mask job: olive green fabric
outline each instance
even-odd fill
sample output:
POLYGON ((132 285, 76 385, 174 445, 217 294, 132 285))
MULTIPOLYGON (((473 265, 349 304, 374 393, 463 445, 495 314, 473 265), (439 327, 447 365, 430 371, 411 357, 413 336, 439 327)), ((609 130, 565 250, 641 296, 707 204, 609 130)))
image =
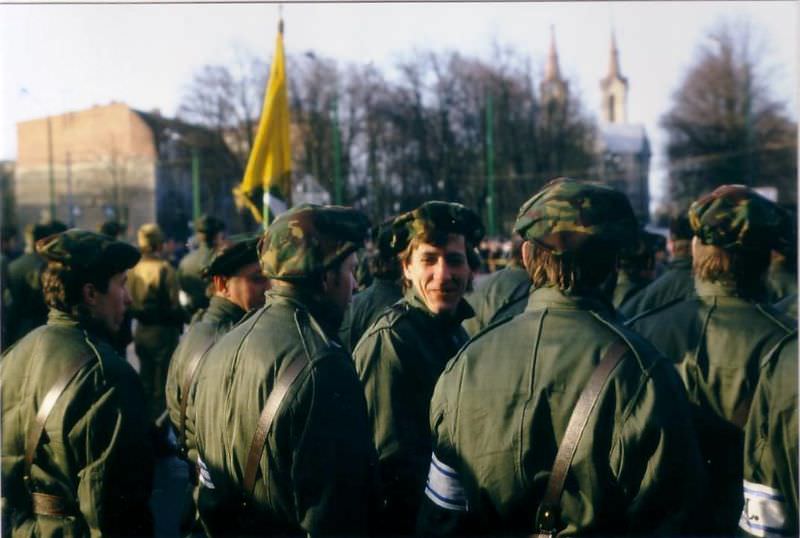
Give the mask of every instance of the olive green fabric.
POLYGON ((472 245, 477 245, 483 237, 485 232, 483 225, 477 213, 459 203, 436 201, 430 201, 424 203, 416 209, 400 215, 395 218, 392 227, 391 248, 398 252, 402 252, 411 240, 423 234, 440 233, 451 233, 463 235, 466 241, 472 245))
POLYGON ((798 536, 798 358, 797 333, 785 339, 770 358, 761 367, 760 379, 753 398, 753 402, 745 433, 744 478, 745 502, 739 524, 740 528, 755 536, 798 536))
POLYGON ((638 226, 629 201, 623 193, 605 185, 565 178, 560 178, 550 182, 521 206, 513 229, 525 239, 534 241, 557 254, 579 249, 588 239, 598 239, 616 244, 622 247, 632 244, 636 238, 638 226))
POLYGON ((795 223, 791 219, 788 213, 779 206, 750 189, 741 185, 723 185, 692 203, 689 210, 689 219, 693 232, 704 244, 716 246, 727 249, 740 248, 748 250, 755 249, 773 249, 784 252, 792 243, 795 223))
POLYGON ((269 227, 264 234, 260 248, 260 259, 263 272, 269 278, 292 281, 303 280, 323 272, 362 246, 369 227, 369 220, 362 212, 347 207, 301 204, 280 215, 269 227))
POLYGON ((207 294, 208 282, 203 276, 205 268, 209 265, 214 253, 213 249, 205 244, 200 244, 198 248, 185 255, 178 264, 177 277, 180 289, 180 302, 186 313, 188 320, 199 310, 207 307, 209 303, 209 298, 207 294))
POLYGON ((619 310, 623 306, 636 294, 647 287, 649 283, 646 279, 636 278, 624 271, 620 270, 617 274, 616 282, 614 288, 611 301, 614 307, 619 310))
POLYGON ((767 300, 771 303, 775 303, 788 296, 797 293, 797 281, 798 277, 796 269, 792 270, 789 266, 797 263, 791 264, 784 260, 773 260, 767 274, 767 300))
POLYGON ((711 479, 711 488, 705 511, 710 531, 721 535, 734 532, 742 507, 742 468, 743 430, 734 424, 738 417, 745 416, 758 378, 759 365, 767 352, 783 337, 793 330, 795 322, 768 306, 756 304, 737 296, 734 290, 720 284, 695 280, 696 297, 674 302, 636 317, 629 322, 630 326, 650 341, 666 357, 675 363, 686 386, 698 430, 698 435, 711 479))
POLYGON ((403 294, 401 286, 397 281, 375 278, 369 287, 355 295, 345 313, 339 332, 339 339, 348 351, 352 352, 363 334, 383 312, 387 308, 402 298, 403 294))
POLYGON ((361 338, 353 352, 353 358, 358 375, 363 385, 376 448, 379 460, 379 471, 386 500, 382 522, 384 531, 400 535, 412 533, 424 486, 431 448, 428 418, 430 401, 434 386, 446 363, 469 338, 460 323, 474 313, 466 301, 462 301, 456 313, 433 315, 413 290, 409 290, 403 299, 385 311, 361 338))
POLYGON ((128 274, 128 288, 132 302, 130 311, 137 323, 133 336, 135 351, 140 363, 140 373, 151 417, 154 421, 166 408, 164 388, 170 359, 178 343, 182 327, 183 312, 178 301, 178 285, 175 271, 168 262, 153 254, 146 254, 128 274))
MULTIPOLYGON (((239 306, 222 297, 213 296, 207 309, 198 313, 197 319, 187 329, 171 358, 166 381, 166 402, 170 420, 176 432, 180 432, 180 402, 184 396, 182 392, 190 362, 196 354, 205 352, 235 325, 241 320, 245 313, 239 306)), ((194 413, 192 408, 187 406, 185 450, 190 462, 196 461, 196 453, 194 439, 194 413)), ((189 391, 188 405, 193 407, 193 384, 189 391)))
POLYGON ((774 305, 777 310, 797 320, 798 318, 798 296, 796 292, 787 296, 783 299, 774 305))
POLYGON ((24 336, 32 330, 46 323, 48 310, 44 300, 41 278, 46 262, 38 253, 25 253, 8 264, 8 290, 12 305, 9 314, 9 324, 8 328, 9 340, 4 345, 5 349, 24 336))
POLYGON ((201 482, 198 505, 202 522, 212 535, 357 535, 366 533, 377 498, 374 466, 375 460, 363 393, 349 355, 329 336, 336 333, 325 321, 330 317, 324 306, 296 291, 280 287, 268 291, 265 306, 253 313, 220 339, 207 356, 195 388, 195 423, 201 482), (292 385, 276 415, 262 455, 253 496, 242 491, 243 474, 256 425, 265 402, 276 381, 292 360, 304 353, 309 362, 292 385), (247 508, 242 510, 241 499, 247 499, 247 508))
POLYGON ((578 444, 560 504, 559 537, 590 534, 601 536, 679 534, 704 485, 703 472, 689 413, 685 391, 672 365, 636 334, 616 323, 613 307, 601 295, 567 295, 550 286, 533 290, 524 313, 500 322, 473 338, 449 364, 437 383, 431 403, 430 422, 437 465, 449 467, 448 488, 442 488, 432 466, 419 528, 425 535, 530 535, 557 451, 573 409, 595 367, 612 344, 623 339, 631 349, 611 374, 578 444), (460 510, 444 508, 438 495, 449 489, 456 505, 461 487, 460 510))
POLYGON ((692 274, 692 258, 687 258, 677 258, 669 263, 665 272, 654 281, 639 291, 618 308, 627 319, 642 313, 678 299, 694 296, 694 280, 692 274))
POLYGON ((152 520, 148 506, 154 462, 149 424, 142 410, 145 406, 141 384, 133 368, 119 356, 101 336, 63 313, 51 309, 47 325, 32 332, 4 355, 0 365, 0 381, 2 385, 2 473, 4 522, 11 523, 3 529, 3 536, 88 536, 121 535, 146 536, 152 534, 152 520), (66 387, 47 420, 44 433, 32 467, 33 491, 65 498, 73 515, 66 517, 35 516, 30 511, 30 496, 23 482, 25 447, 29 426, 44 397, 75 361, 86 356, 92 357, 66 387))
POLYGON ((475 316, 465 320, 462 325, 469 335, 473 336, 489 325, 501 319, 519 314, 525 309, 531 287, 531 280, 526 270, 514 264, 485 277, 475 291, 468 293, 465 297, 475 312, 475 316))
POLYGON ((229 245, 215 251, 207 267, 205 268, 203 273, 206 278, 216 275, 225 276, 229 276, 233 275, 242 268, 247 265, 258 263, 258 256, 257 245, 259 240, 259 236, 248 235, 240 237, 232 237, 229 245))

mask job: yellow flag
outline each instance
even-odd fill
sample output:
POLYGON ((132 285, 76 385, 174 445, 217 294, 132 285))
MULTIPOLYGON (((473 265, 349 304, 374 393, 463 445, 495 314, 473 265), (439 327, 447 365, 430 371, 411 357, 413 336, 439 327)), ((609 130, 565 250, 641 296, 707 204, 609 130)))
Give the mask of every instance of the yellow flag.
POLYGON ((262 222, 261 204, 265 193, 273 193, 279 195, 285 202, 288 208, 291 204, 291 159, 289 129, 289 113, 283 42, 283 21, 280 20, 275 53, 266 90, 262 111, 256 136, 250 154, 242 183, 233 190, 237 205, 245 205, 250 209, 257 221, 262 222))

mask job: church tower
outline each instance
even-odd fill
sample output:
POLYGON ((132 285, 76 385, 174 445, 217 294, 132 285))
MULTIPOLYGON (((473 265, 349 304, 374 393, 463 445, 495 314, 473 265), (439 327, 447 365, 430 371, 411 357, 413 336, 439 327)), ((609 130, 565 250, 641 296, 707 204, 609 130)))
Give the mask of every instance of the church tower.
POLYGON ((619 64, 619 57, 614 34, 612 30, 611 41, 609 69, 607 76, 601 80, 600 84, 602 92, 602 102, 601 106, 602 116, 602 120, 607 123, 619 123, 623 124, 627 123, 627 105, 628 83, 627 79, 621 75, 619 64))
POLYGON ((543 103, 554 102, 563 103, 566 99, 568 90, 566 82, 561 77, 558 61, 554 30, 553 26, 551 26, 551 39, 550 48, 547 61, 545 68, 544 77, 540 85, 541 99, 543 103))

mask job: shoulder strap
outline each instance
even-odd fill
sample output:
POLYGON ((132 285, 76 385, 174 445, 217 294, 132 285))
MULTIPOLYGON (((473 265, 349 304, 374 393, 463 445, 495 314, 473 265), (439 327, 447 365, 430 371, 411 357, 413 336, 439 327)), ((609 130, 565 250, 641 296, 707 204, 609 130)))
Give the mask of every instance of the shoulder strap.
POLYGON ((24 463, 24 479, 26 483, 30 483, 31 468, 35 454, 43 433, 46 422, 56 403, 69 383, 78 373, 93 357, 93 355, 85 355, 71 363, 61 377, 57 380, 44 397, 36 415, 29 425, 26 443, 26 449, 24 463))
POLYGON ((596 405, 601 392, 614 369, 628 350, 628 346, 621 340, 617 340, 610 347, 594 370, 587 384, 584 388, 571 415, 570 419, 556 456, 546 488, 544 496, 536 515, 536 532, 535 537, 547 537, 555 535, 560 518, 559 506, 567 475, 578 445, 592 412, 596 405))
POLYGON ((185 455, 186 449, 185 442, 186 420, 186 413, 189 397, 189 391, 195 380, 202 360, 207 354, 216 341, 211 337, 202 342, 191 358, 187 366, 181 387, 179 426, 179 436, 178 441, 179 450, 185 455))

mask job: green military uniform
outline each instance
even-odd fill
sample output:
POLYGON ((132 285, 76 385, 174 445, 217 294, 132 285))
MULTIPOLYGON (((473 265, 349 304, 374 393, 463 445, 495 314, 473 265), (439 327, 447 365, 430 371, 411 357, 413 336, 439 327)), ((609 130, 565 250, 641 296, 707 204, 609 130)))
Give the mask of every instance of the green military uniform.
MULTIPOLYGON (((46 323, 48 313, 48 309, 44 301, 41 285, 41 274, 46 262, 32 249, 7 264, 7 282, 9 303, 13 307, 9 310, 8 339, 4 344, 5 349, 33 329, 46 323)), ((26 240, 34 242, 49 235, 49 227, 44 224, 35 224, 28 233, 32 234, 26 240)), ((34 248, 32 244, 28 248, 34 248)))
MULTIPOLYGON (((379 470, 386 498, 386 510, 382 518, 384 527, 399 536, 413 532, 416 513, 420 504, 431 449, 428 417, 430 401, 434 385, 446 363, 469 338, 461 322, 475 313, 463 297, 455 312, 432 313, 414 288, 408 288, 403 300, 386 310, 366 332, 353 351, 353 359, 364 389, 379 461, 379 470)), ((432 202, 397 218, 394 227, 396 236, 393 240, 398 252, 404 250, 411 239, 425 231, 462 234, 469 244, 477 244, 483 233, 483 228, 477 215, 460 205, 432 202)))
POLYGON ((261 251, 261 265, 265 275, 274 280, 265 305, 234 328, 213 347, 200 372, 195 393, 196 429, 200 486, 198 507, 202 522, 211 535, 278 535, 325 534, 354 535, 366 533, 376 495, 374 488, 374 456, 363 394, 350 358, 334 338, 342 313, 334 314, 331 306, 312 294, 312 278, 335 266, 358 248, 368 227, 365 216, 345 208, 312 206, 305 203, 276 218, 265 234, 261 251), (254 491, 244 491, 244 473, 251 443, 267 397, 295 360, 308 361, 289 388, 276 414, 259 459, 254 491), (275 280, 295 282, 296 286, 275 285, 275 280))
POLYGON ((658 307, 677 299, 682 299, 694 295, 694 282, 692 274, 692 257, 680 257, 669 262, 664 273, 654 281, 627 300, 619 309, 625 317, 630 318, 636 315, 658 307))
POLYGON ((620 271, 617 275, 616 283, 614 289, 611 300, 613 306, 618 309, 625 305, 632 297, 647 287, 649 282, 644 279, 638 278, 626 272, 620 271))
POLYGON ((464 321, 463 325, 469 334, 473 336, 492 323, 506 317, 511 317, 524 311, 530 291, 531 284, 529 275, 524 268, 516 265, 510 265, 486 277, 477 289, 465 297, 475 312, 475 316, 464 321))
POLYGON ((796 292, 787 296, 783 299, 776 303, 775 303, 774 307, 779 311, 795 319, 799 318, 797 313, 798 309, 798 296, 796 292))
MULTIPOLYGON (((782 261, 773 261, 767 275, 767 285, 768 301, 774 303, 792 294, 797 294, 797 281, 798 277, 796 269, 796 261, 780 260, 782 261)), ((790 256, 797 256, 796 249, 787 254, 790 256)))
MULTIPOLYGON (((759 365, 770 348, 793 329, 794 322, 767 305, 762 305, 742 296, 734 285, 695 279, 696 297, 673 302, 634 318, 630 322, 631 327, 651 341, 660 352, 676 364, 686 386, 698 425, 698 434, 710 474, 711 482, 706 521, 712 533, 730 533, 735 529, 742 507, 742 474, 743 427, 758 376, 759 365)), ((784 234, 786 223, 781 210, 771 202, 742 187, 725 186, 694 203, 690 210, 690 220, 698 238, 705 243, 728 248, 767 248, 784 234)))
POLYGON ((655 258, 656 252, 664 240, 663 236, 640 230, 638 238, 633 245, 628 248, 623 248, 620 254, 616 281, 611 283, 615 286, 611 295, 611 301, 614 307, 619 310, 636 295, 648 286, 652 281, 652 276, 655 266, 655 258))
POLYGON ((397 281, 378 278, 374 278, 372 282, 368 288, 354 296, 352 301, 345 314, 339 333, 340 342, 351 352, 365 332, 387 308, 402 298, 403 294, 401 286, 397 281))
MULTIPOLYGON (((190 319, 197 310, 208 307, 209 299, 207 293, 208 282, 203 278, 203 272, 210 262, 214 253, 213 247, 206 242, 200 242, 197 248, 184 256, 179 263, 177 273, 181 296, 181 303, 190 319)), ((224 229, 224 223, 215 217, 204 215, 195 222, 195 232, 202 235, 210 240, 224 229)))
MULTIPOLYGON (((148 402, 151 417, 154 421, 166 409, 165 396, 165 387, 170 358, 176 347, 181 333, 183 315, 178 300, 178 288, 175 271, 168 262, 155 253, 145 253, 137 265, 129 272, 128 287, 132 302, 130 311, 137 324, 133 337, 136 354, 140 362, 140 374, 148 402)), ((155 227, 146 231, 160 237, 160 230, 155 227)))
MULTIPOLYGON (((107 340, 106 330, 97 322, 52 309, 46 325, 30 333, 5 354, 0 365, 0 380, 2 384, 2 464, 4 536, 84 536, 123 535, 144 536, 152 534, 152 522, 148 506, 153 469, 153 457, 150 426, 143 413, 144 399, 140 382, 133 368, 113 351, 107 340), (67 383, 48 416, 32 463, 29 484, 24 481, 27 439, 33 420, 46 396, 83 359, 89 359, 67 383), (32 493, 36 495, 36 506, 32 505, 32 493)), ((72 230, 40 245, 43 255, 68 265, 78 266, 81 271, 115 274, 132 266, 139 256, 134 247, 88 232, 72 230)))
POLYGON ((753 536, 798 536, 798 360, 797 333, 783 339, 780 345, 761 366, 760 380, 753 397, 753 402, 745 433, 744 480, 744 506, 738 526, 753 536))
MULTIPOLYGON (((598 288, 566 291, 549 285, 532 290, 525 312, 495 324, 473 338, 448 365, 436 386, 429 413, 434 448, 419 526, 424 534, 452 534, 529 535, 535 528, 536 515, 558 449, 577 400, 601 358, 615 342, 623 342, 627 350, 602 391, 578 445, 560 501, 560 516, 555 524, 559 535, 597 534, 602 535, 678 533, 702 484, 702 468, 690 421, 685 392, 673 368, 648 343, 616 322, 614 309, 598 288)), ((565 179, 550 183, 522 207, 515 228, 526 239, 559 256, 580 252, 588 242, 615 250, 635 232, 635 217, 625 196, 607 187, 565 179)))

